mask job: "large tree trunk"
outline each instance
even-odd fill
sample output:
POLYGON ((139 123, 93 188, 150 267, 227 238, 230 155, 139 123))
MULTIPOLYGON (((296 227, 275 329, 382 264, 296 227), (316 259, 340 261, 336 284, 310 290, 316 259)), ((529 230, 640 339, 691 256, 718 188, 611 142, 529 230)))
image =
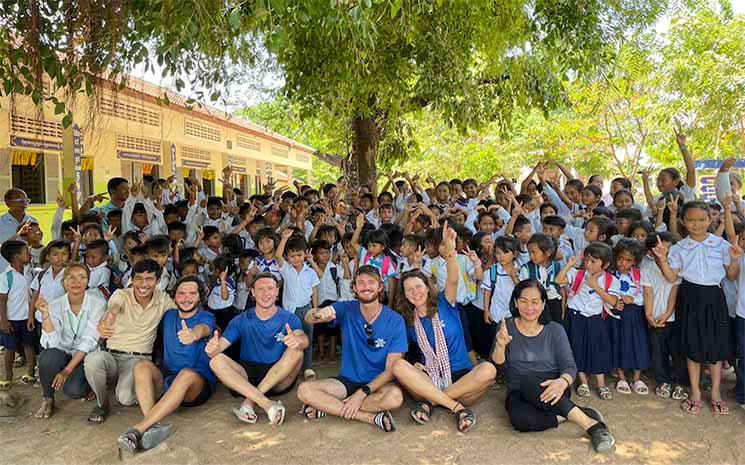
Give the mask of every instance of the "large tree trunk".
POLYGON ((352 159, 348 161, 345 171, 349 185, 355 186, 366 184, 374 190, 377 181, 376 162, 376 156, 378 148, 380 136, 378 124, 374 116, 356 116, 352 122, 352 126, 354 137, 352 159))

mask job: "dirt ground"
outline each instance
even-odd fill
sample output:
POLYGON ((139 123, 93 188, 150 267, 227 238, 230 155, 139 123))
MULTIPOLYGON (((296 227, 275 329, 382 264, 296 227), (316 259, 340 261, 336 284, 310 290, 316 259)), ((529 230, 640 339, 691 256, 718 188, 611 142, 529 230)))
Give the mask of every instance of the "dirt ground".
MULTIPOLYGON (((654 465, 681 464, 728 464, 745 463, 745 411, 736 406, 732 389, 733 381, 728 380, 725 397, 733 411, 729 416, 715 417, 707 408, 697 417, 691 417, 681 411, 676 401, 659 399, 653 394, 646 396, 616 394, 612 401, 601 402, 596 395, 580 404, 594 406, 602 411, 617 441, 615 452, 607 455, 595 454, 580 429, 566 422, 554 430, 538 433, 517 433, 510 427, 503 405, 505 390, 490 391, 475 407, 478 425, 466 435, 455 432, 453 416, 438 409, 431 423, 423 426, 416 425, 409 416, 411 401, 394 413, 399 431, 388 435, 368 425, 331 418, 309 421, 298 414, 300 406, 294 391, 280 398, 288 408, 288 416, 282 428, 271 428, 263 414, 258 425, 245 425, 235 420, 230 408, 238 403, 220 386, 209 402, 197 408, 180 410, 169 419, 175 426, 175 435, 153 450, 124 458, 124 462, 134 464, 221 464, 225 463, 318 464, 409 464, 430 465, 512 463, 516 464, 551 463, 567 464, 590 463, 608 464, 631 463, 654 465)), ((16 382, 11 392, 20 399, 19 416, 0 419, 0 464, 85 464, 118 463, 116 440, 118 435, 140 418, 138 408, 116 407, 104 425, 94 426, 85 422, 92 403, 58 397, 56 414, 49 420, 36 420, 32 415, 40 403, 40 391, 16 382)), ((329 367, 319 370, 322 376, 334 375, 335 370, 329 367)))

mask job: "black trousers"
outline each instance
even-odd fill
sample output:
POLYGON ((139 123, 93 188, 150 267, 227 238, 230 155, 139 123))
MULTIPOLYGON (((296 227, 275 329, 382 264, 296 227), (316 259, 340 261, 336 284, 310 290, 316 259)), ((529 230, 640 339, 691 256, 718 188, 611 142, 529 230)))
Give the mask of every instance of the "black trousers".
POLYGON ((649 328, 649 335, 652 363, 652 369, 655 380, 659 384, 666 383, 670 384, 689 385, 689 380, 687 370, 687 366, 685 358, 680 355, 680 351, 676 349, 675 328, 676 322, 668 322, 663 328, 649 328))
POLYGON ((534 376, 525 376, 520 379, 519 389, 514 389, 509 392, 505 401, 505 406, 511 423, 515 430, 522 432, 536 432, 558 427, 557 415, 566 418, 575 405, 570 399, 570 388, 565 390, 559 402, 553 406, 540 400, 540 396, 545 388, 540 386, 541 380, 534 376))
MULTIPOLYGON (((73 357, 62 350, 54 348, 50 348, 42 351, 38 359, 38 366, 40 382, 43 392, 45 398, 54 398, 55 391, 52 387, 52 383, 56 375, 64 369, 73 357)), ((62 388, 62 392, 70 398, 77 399, 85 397, 90 391, 90 387, 86 379, 83 368, 84 364, 82 360, 73 371, 66 381, 62 388)))

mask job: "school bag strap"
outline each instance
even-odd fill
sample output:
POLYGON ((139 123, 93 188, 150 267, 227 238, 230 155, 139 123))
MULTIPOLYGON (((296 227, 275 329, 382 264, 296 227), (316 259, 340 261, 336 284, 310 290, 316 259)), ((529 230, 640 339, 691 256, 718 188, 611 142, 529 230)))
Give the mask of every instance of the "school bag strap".
POLYGON ((14 276, 12 270, 6 272, 6 276, 8 284, 8 293, 10 293, 10 291, 13 285, 14 280, 14 276))
POLYGON ((634 266, 631 270, 633 282, 634 282, 636 289, 636 294, 639 294, 641 291, 641 271, 639 267, 634 266))
POLYGON ((335 266, 329 267, 329 271, 334 282, 336 287, 337 295, 339 295, 340 294, 339 283, 338 268, 335 266))

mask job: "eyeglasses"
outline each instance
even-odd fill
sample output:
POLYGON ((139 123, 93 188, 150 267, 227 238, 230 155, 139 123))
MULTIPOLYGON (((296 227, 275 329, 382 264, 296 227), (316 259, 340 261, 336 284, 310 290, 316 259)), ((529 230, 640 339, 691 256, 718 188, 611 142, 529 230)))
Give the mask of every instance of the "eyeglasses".
POLYGON ((364 331, 367 336, 367 342, 368 346, 373 347, 377 346, 376 345, 375 339, 373 336, 373 328, 371 324, 367 323, 365 323, 363 327, 364 331))

